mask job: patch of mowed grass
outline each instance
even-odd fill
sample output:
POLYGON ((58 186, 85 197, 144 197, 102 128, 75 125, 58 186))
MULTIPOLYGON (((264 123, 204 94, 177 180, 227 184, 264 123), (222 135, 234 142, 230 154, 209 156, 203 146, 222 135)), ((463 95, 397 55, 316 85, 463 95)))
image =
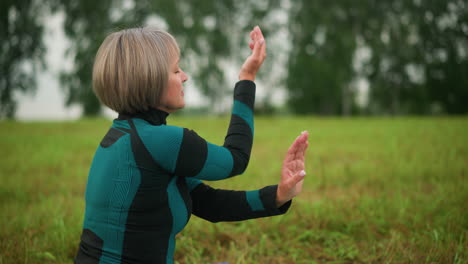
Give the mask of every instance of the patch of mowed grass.
POLYGON ((110 121, 102 120, 84 120, 79 122, 47 123, 27 123, 5 122, 0 123, 0 148, 2 155, 0 166, 0 263, 70 263, 75 253, 81 229, 80 224, 82 220, 84 202, 83 198, 87 172, 94 152, 100 139, 106 131, 110 121))
MULTIPOLYGON (((468 121, 466 117, 444 118, 354 118, 347 119, 307 117, 269 118, 256 118, 255 140, 250 165, 244 175, 210 184, 218 188, 245 190, 255 189, 278 182, 282 159, 289 145, 303 129, 310 132, 310 145, 307 155, 307 174, 303 192, 295 199, 289 212, 283 216, 239 222, 211 224, 194 216, 177 239, 176 263, 212 263, 216 262, 245 263, 467 263, 468 235, 468 183, 467 179, 468 159, 468 121)), ((78 245, 84 209, 84 192, 88 170, 95 149, 112 121, 102 119, 55 123, 28 123, 0 122, 0 148, 2 155, 0 167, 0 263, 71 263, 78 245)), ((222 144, 229 120, 225 117, 195 117, 171 116, 168 123, 192 128, 212 143, 222 144)))

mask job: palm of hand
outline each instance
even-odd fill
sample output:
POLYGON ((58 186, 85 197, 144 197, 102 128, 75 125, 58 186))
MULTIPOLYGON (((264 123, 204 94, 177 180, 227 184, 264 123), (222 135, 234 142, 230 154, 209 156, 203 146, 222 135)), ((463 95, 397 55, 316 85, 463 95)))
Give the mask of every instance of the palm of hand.
POLYGON ((303 177, 300 181, 296 182, 294 180, 295 176, 300 174, 299 173, 304 170, 304 161, 299 159, 294 159, 294 160, 287 162, 283 162, 282 173, 282 181, 286 183, 288 191, 288 196, 293 197, 294 197, 301 192, 303 183, 304 182, 303 177))
POLYGON ((252 50, 252 54, 247 58, 242 66, 238 77, 242 80, 246 79, 254 81, 257 72, 261 66, 266 57, 266 46, 264 38, 260 28, 257 26, 251 31, 250 36, 252 41, 249 44, 250 49, 252 50))
POLYGON ((305 174, 305 168, 304 163, 306 150, 308 146, 308 132, 303 132, 293 143, 289 149, 283 162, 281 173, 281 180, 278 186, 277 197, 277 204, 281 205, 290 200, 301 192, 304 178, 305 174))

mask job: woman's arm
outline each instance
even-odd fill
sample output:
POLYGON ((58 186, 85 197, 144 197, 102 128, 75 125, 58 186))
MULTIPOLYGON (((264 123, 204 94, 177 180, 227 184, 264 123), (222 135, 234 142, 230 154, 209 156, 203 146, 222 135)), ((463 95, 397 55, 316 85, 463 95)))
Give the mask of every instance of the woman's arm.
POLYGON ((253 142, 254 128, 254 116, 255 84, 251 81, 244 80, 237 83, 234 92, 234 99, 230 123, 225 137, 224 144, 220 146, 207 142, 195 132, 186 128, 183 129, 180 147, 174 172, 177 176, 192 177, 205 180, 219 180, 238 175, 243 173, 247 167, 250 157, 251 150, 253 142))
POLYGON ((196 179, 190 178, 186 178, 188 185, 194 189, 190 192, 192 200, 192 213, 197 216, 210 222, 231 221, 240 221, 244 220, 283 214, 290 208, 290 202, 284 204, 278 208, 276 204, 276 199, 277 185, 268 186, 258 190, 248 191, 238 191, 215 189, 207 185, 196 179))
POLYGON ((234 98, 232 113, 229 127, 222 147, 207 142, 193 131, 188 129, 183 129, 183 136, 175 170, 175 174, 180 176, 193 177, 205 180, 218 180, 241 174, 245 171, 249 162, 251 150, 253 142, 254 128, 254 117, 255 85, 254 81, 257 73, 266 57, 266 45, 261 29, 257 26, 250 32, 251 42, 248 44, 252 51, 251 55, 248 57, 242 66, 239 75, 240 80, 236 85, 234 91, 234 98))
POLYGON ((237 221, 255 218, 271 216, 283 214, 289 209, 291 203, 291 199, 300 193, 305 174, 304 165, 305 152, 308 145, 308 132, 303 132, 293 143, 289 149, 283 162, 281 179, 279 185, 268 186, 259 190, 251 191, 237 191, 214 189, 197 179, 187 178, 186 181, 189 188, 192 200, 193 210, 193 214, 211 222, 228 221, 237 221))
POLYGON ((254 128, 254 117, 255 85, 253 81, 266 56, 266 45, 260 29, 256 26, 251 33, 252 42, 248 45, 252 48, 252 53, 246 60, 241 68, 239 76, 241 80, 235 84, 233 99, 233 105, 230 123, 222 147, 206 141, 192 130, 173 126, 146 126, 142 129, 138 129, 143 141, 154 160, 166 170, 181 177, 192 177, 205 180, 219 180, 243 173, 247 167, 253 142, 254 128))

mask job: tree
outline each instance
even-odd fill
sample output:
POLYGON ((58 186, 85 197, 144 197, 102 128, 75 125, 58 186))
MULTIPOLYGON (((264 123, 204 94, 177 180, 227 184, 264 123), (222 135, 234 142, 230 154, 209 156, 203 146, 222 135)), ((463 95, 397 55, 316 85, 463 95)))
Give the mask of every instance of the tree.
POLYGON ((466 1, 456 0, 448 1, 432 1, 427 5, 418 5, 412 7, 420 12, 418 30, 422 45, 420 57, 426 67, 423 68, 425 79, 425 83, 428 89, 428 97, 430 98, 431 106, 437 105, 449 114, 468 114, 468 5, 466 1))
POLYGON ((294 112, 305 114, 313 113, 330 115, 331 114, 349 113, 353 103, 353 92, 348 88, 354 73, 352 67, 353 57, 356 46, 355 35, 359 28, 360 6, 352 5, 347 2, 322 1, 302 1, 292 11, 291 17, 295 18, 294 22, 290 24, 292 34, 293 46, 288 68, 289 72, 287 84, 290 93, 289 103, 294 112))
POLYGON ((371 96, 372 104, 380 113, 403 114, 407 113, 418 114, 426 114, 435 111, 434 106, 440 111, 452 114, 467 113, 468 109, 466 102, 468 98, 468 38, 467 30, 468 24, 466 3, 457 0, 441 1, 423 1, 401 0, 388 2, 384 1, 374 1, 377 10, 386 10, 373 19, 376 28, 363 34, 367 44, 371 47, 373 55, 369 67, 368 77, 371 83, 371 96))
POLYGON ((0 39, 2 39, 0 53, 0 65, 1 69, 0 80, 0 118, 13 119, 17 104, 15 97, 15 92, 34 92, 36 88, 35 75, 39 67, 43 66, 44 63, 43 58, 45 50, 42 39, 42 34, 44 29, 41 21, 41 17, 36 15, 45 9, 37 1, 29 0, 5 0, 0 3, 0 39))
POLYGON ((461 0, 433 1, 401 0, 388 1, 367 0, 358 2, 304 1, 293 10, 291 16, 297 19, 291 25, 294 46, 289 65, 288 85, 290 92, 290 104, 294 112, 328 114, 349 113, 353 106, 352 99, 354 91, 350 89, 354 76, 359 75, 368 80, 370 84, 370 98, 369 111, 375 114, 426 114, 436 111, 451 113, 468 113, 468 80, 468 12, 467 4, 461 0), (356 69, 353 65, 356 61, 354 56, 357 47, 366 47, 370 52, 370 60, 362 62, 362 69, 356 69))
POLYGON ((65 33, 72 43, 69 52, 73 55, 74 67, 71 72, 63 72, 61 75, 62 84, 66 94, 66 105, 78 104, 83 106, 83 115, 88 116, 94 116, 99 114, 101 110, 101 106, 97 98, 92 91, 92 68, 95 54, 106 35, 119 25, 123 19, 121 8, 123 1, 119 0, 111 0, 93 1, 88 0, 84 1, 61 1, 61 9, 66 13, 64 25, 65 33))
MULTIPOLYGON (((122 28, 151 25, 154 18, 165 23, 167 30, 176 36, 182 51, 182 66, 190 72, 192 79, 215 108, 222 109, 230 86, 227 82, 228 64, 240 65, 249 51, 245 45, 247 34, 253 25, 261 24, 267 38, 276 35, 286 25, 276 21, 278 10, 285 9, 289 18, 289 39, 282 40, 281 45, 291 45, 285 83, 289 92, 289 104, 295 113, 338 114, 352 114, 356 108, 354 97, 356 93, 353 83, 357 76, 367 79, 370 85, 370 102, 367 111, 376 114, 424 114, 436 112, 467 113, 468 83, 468 7, 463 0, 431 1, 414 0, 337 2, 323 0, 290 2, 291 8, 284 8, 289 2, 276 0, 251 1, 181 0, 176 2, 167 0, 132 1, 128 0, 78 1, 47 0, 38 5, 37 0, 2 1, 1 32, 2 39, 0 89, 0 117, 13 116, 15 106, 14 91, 35 91, 34 71, 43 64, 42 22, 37 14, 43 14, 45 10, 59 10, 65 13, 65 32, 73 44, 70 50, 74 63, 73 71, 63 73, 61 78, 68 104, 82 104, 85 115, 99 115, 101 107, 92 90, 91 76, 94 57, 100 44, 108 33, 122 28), (369 51, 369 59, 361 62, 362 66, 356 68, 357 50, 364 47, 369 51)), ((280 52, 270 41, 268 59, 261 73, 269 86, 278 86, 282 80, 273 64, 280 52)))

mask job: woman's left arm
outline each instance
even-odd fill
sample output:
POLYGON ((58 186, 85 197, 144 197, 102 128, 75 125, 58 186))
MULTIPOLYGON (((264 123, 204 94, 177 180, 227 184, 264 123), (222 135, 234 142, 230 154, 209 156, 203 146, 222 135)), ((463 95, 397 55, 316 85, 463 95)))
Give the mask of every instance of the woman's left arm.
POLYGON ((200 180, 192 178, 186 178, 192 200, 193 214, 211 222, 228 221, 237 221, 255 218, 271 216, 283 214, 289 209, 291 203, 291 199, 301 192, 304 176, 305 176, 304 165, 305 152, 308 145, 308 132, 303 132, 293 143, 289 149, 283 162, 280 184, 265 187, 259 190, 249 191, 236 191, 216 189, 204 184, 200 180))
POLYGON ((210 222, 231 221, 238 221, 256 218, 265 217, 283 214, 289 209, 291 202, 288 202, 277 208, 276 197, 277 185, 268 186, 259 190, 247 191, 239 191, 215 189, 201 182, 200 180, 192 178, 185 178, 189 186, 194 189, 190 191, 192 202, 192 213, 197 216, 210 222))

